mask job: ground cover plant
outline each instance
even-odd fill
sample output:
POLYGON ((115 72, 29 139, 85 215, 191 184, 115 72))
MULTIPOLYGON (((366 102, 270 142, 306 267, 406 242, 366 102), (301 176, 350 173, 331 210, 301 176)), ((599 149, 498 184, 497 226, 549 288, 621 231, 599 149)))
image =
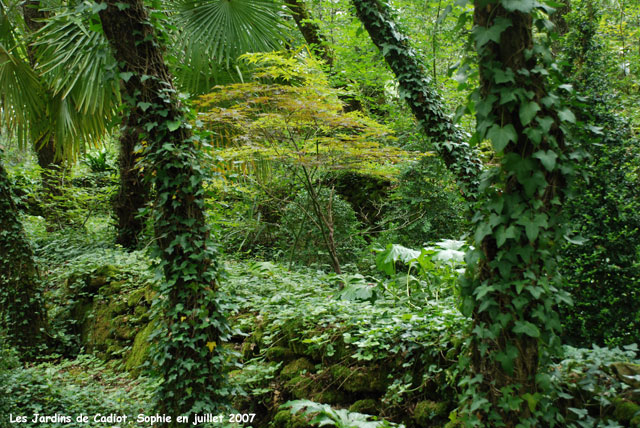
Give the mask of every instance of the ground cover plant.
POLYGON ((301 428, 310 426, 437 428, 478 427, 640 427, 640 251, 638 211, 639 50, 640 6, 637 1, 529 0, 426 1, 392 0, 260 0, 48 2, 1 0, 0 11, 0 426, 218 427, 301 428))

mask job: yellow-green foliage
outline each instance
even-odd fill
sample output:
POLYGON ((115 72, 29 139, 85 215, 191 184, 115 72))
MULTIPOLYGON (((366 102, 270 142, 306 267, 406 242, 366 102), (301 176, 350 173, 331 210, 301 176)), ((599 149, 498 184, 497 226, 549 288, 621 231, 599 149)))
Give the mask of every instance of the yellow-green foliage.
POLYGON ((344 113, 338 91, 328 87, 324 78, 313 71, 313 67, 297 58, 284 57, 280 54, 253 54, 249 60, 259 66, 256 75, 261 81, 214 87, 212 92, 201 97, 194 102, 197 109, 199 122, 212 132, 212 144, 216 149, 216 155, 229 163, 245 165, 244 174, 260 168, 257 163, 266 160, 329 169, 352 169, 385 176, 393 175, 394 165, 418 156, 385 144, 393 140, 391 130, 358 112, 344 113))

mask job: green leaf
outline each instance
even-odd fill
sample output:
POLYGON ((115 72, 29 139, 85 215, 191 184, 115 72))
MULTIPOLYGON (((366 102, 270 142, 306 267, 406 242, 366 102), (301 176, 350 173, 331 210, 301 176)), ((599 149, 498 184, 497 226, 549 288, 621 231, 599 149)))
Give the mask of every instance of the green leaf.
POLYGON ((474 237, 476 243, 479 244, 481 243, 483 238, 491 233, 492 229, 489 223, 481 223, 477 228, 474 237))
POLYGON ((118 74, 122 80, 126 82, 128 82, 133 75, 135 73, 131 72, 122 72, 118 74))
POLYGON ((521 104, 519 112, 519 116, 522 124, 524 126, 528 125, 535 116, 537 112, 541 110, 540 106, 534 101, 529 101, 531 102, 521 104))
POLYGON ((514 362, 519 354, 517 348, 511 345, 507 345, 506 350, 498 353, 495 358, 501 365, 504 371, 508 374, 512 374, 513 372, 514 362))
POLYGON ((145 111, 153 104, 146 102, 139 102, 138 101, 137 106, 144 111, 145 111))
POLYGON ((167 121, 166 124, 169 131, 172 132, 178 129, 182 123, 181 120, 177 120, 173 121, 167 121))
POLYGON ((514 327, 512 331, 518 334, 525 334, 531 337, 536 338, 540 337, 540 331, 538 327, 530 322, 526 321, 516 321, 514 327))
POLYGON ((563 121, 571 123, 575 123, 576 122, 576 118, 573 112, 572 112, 568 109, 564 109, 558 113, 559 118, 563 121))
POLYGON ((515 11, 519 11, 525 13, 530 13, 536 5, 538 3, 534 0, 501 0, 501 3, 506 10, 511 12, 515 11))
POLYGON ((500 36, 504 30, 512 25, 511 20, 504 18, 500 17, 495 20, 494 24, 490 27, 476 27, 474 30, 475 40, 478 48, 483 46, 490 41, 497 43, 501 42, 500 41, 500 36))
POLYGON ((500 152, 506 147, 509 142, 517 142, 517 134, 515 128, 510 124, 504 127, 494 124, 488 132, 487 136, 492 142, 492 144, 496 152, 500 152))
POLYGON ((497 228, 496 234, 496 242, 498 249, 505 243, 507 239, 515 239, 516 235, 516 229, 514 225, 510 225, 507 229, 503 224, 497 228))
POLYGON ((92 7, 92 13, 95 14, 96 14, 103 10, 107 9, 107 3, 93 3, 91 7, 92 7))
POLYGON ((518 224, 524 225, 526 234, 529 241, 534 241, 537 237, 539 233, 539 229, 543 228, 548 226, 548 218, 546 214, 542 213, 538 213, 532 218, 524 216, 519 219, 518 224))
POLYGON ((543 165, 548 171, 552 171, 556 164, 556 160, 558 156, 554 151, 550 150, 545 151, 541 150, 531 155, 535 158, 539 159, 543 165))

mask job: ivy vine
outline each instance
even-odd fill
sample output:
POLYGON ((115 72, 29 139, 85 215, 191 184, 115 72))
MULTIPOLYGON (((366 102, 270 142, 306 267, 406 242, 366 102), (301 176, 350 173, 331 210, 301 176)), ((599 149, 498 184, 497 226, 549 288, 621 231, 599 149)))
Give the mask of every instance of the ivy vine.
POLYGON ((470 358, 461 362, 472 370, 462 384, 465 389, 462 404, 463 419, 469 426, 499 426, 514 427, 555 426, 560 418, 550 397, 552 390, 549 375, 538 370, 542 363, 559 344, 557 333, 561 323, 554 307, 569 299, 560 288, 556 254, 565 237, 562 208, 567 195, 566 187, 574 172, 572 147, 568 127, 577 121, 574 115, 564 104, 558 90, 566 89, 550 54, 547 40, 534 38, 533 26, 544 34, 553 28, 546 14, 554 11, 548 5, 532 0, 475 0, 474 5, 474 26, 470 37, 478 59, 480 86, 469 99, 477 118, 476 141, 491 140, 499 165, 483 173, 480 180, 480 195, 473 219, 475 248, 467 254, 468 269, 461 286, 463 300, 462 311, 473 318, 470 358))

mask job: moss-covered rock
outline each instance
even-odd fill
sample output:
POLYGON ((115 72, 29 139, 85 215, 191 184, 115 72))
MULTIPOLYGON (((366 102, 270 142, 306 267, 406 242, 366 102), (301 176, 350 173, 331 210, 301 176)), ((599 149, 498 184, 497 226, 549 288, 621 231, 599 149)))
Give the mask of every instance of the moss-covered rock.
POLYGON ((150 321, 147 326, 137 333, 131 350, 125 362, 125 369, 133 374, 138 374, 140 370, 140 366, 146 361, 148 354, 150 344, 149 337, 154 330, 156 324, 150 321))
POLYGON ((319 403, 332 405, 341 404, 347 402, 348 398, 344 391, 334 390, 336 389, 324 389, 317 392, 312 393, 310 397, 311 401, 319 403))
POLYGON ((378 402, 373 399, 369 398, 355 401, 348 409, 350 412, 354 412, 366 414, 374 414, 378 412, 379 406, 378 402))
MULTIPOLYGON (((621 398, 617 398, 613 400, 614 410, 614 415, 615 419, 619 422, 625 423, 629 423, 633 420, 637 421, 640 420, 640 405, 628 400, 621 398)), ((631 426, 635 427, 640 425, 632 423, 631 426)))
POLYGON ((113 319, 114 332, 115 338, 126 341, 132 340, 135 336, 137 332, 136 326, 130 322, 130 315, 119 315, 113 319))
POLYGON ((640 364, 636 364, 620 362, 610 365, 620 381, 628 385, 633 388, 638 389, 640 388, 640 364))
POLYGON ((310 361, 305 358, 300 358, 295 360, 284 366, 280 373, 280 377, 284 379, 291 379, 305 372, 310 373, 315 371, 315 367, 310 361))
POLYGON ((297 376, 288 381, 285 385, 284 388, 290 395, 297 399, 307 398, 311 396, 313 392, 314 382, 311 378, 303 376, 297 376))
POLYGON ((126 300, 128 307, 137 307, 138 305, 142 304, 145 296, 145 292, 146 292, 145 288, 139 288, 134 290, 127 296, 126 300))
POLYGON ((448 403, 444 402, 437 402, 426 400, 417 403, 414 409, 413 418, 417 426, 422 427, 427 427, 431 426, 431 421, 439 417, 445 416, 447 412, 448 403))
POLYGON ((295 359, 296 355, 291 349, 279 346, 274 346, 266 350, 266 356, 267 360, 271 361, 282 362, 289 362, 295 359))
POLYGON ((346 391, 356 394, 376 393, 380 394, 385 392, 388 385, 387 372, 380 367, 376 366, 364 367, 366 366, 352 367, 347 367, 339 365, 335 365, 330 369, 331 375, 336 382, 346 391))
POLYGON ((280 410, 274 417, 272 421, 272 428, 307 428, 308 424, 305 418, 301 416, 293 414, 287 410, 280 410))

